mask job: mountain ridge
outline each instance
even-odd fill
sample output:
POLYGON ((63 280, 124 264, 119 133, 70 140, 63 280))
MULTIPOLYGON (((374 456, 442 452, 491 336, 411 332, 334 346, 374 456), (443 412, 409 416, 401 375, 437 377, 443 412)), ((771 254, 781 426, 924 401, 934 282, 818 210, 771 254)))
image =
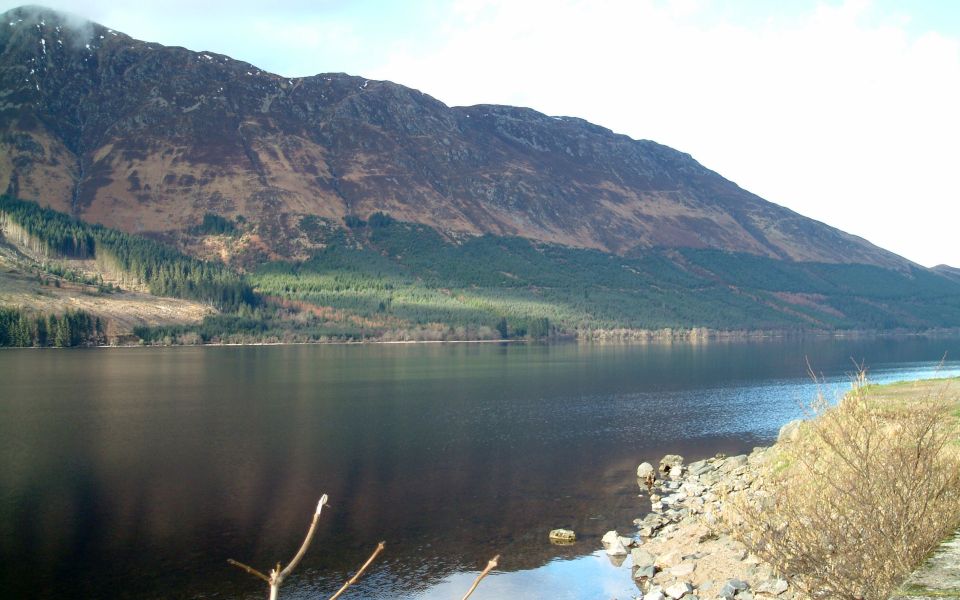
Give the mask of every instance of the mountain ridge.
MULTIPOLYGON (((0 109, 0 190, 126 231, 178 238, 210 213, 255 224, 254 246, 267 248, 271 256, 304 260, 320 247, 301 231, 304 218, 312 215, 340 225, 351 214, 364 218, 377 211, 453 234, 514 236, 625 255, 663 248, 712 248, 785 260, 869 264, 904 270, 914 264, 866 241, 761 199, 696 162, 690 155, 647 140, 636 140, 575 117, 551 117, 527 108, 492 105, 450 107, 424 93, 397 84, 341 74, 286 79, 223 55, 138 41, 112 29, 37 7, 23 7, 6 12, 0 34, 0 81, 5 92, 0 109)), ((252 246, 240 246, 227 253, 246 254, 252 246)))

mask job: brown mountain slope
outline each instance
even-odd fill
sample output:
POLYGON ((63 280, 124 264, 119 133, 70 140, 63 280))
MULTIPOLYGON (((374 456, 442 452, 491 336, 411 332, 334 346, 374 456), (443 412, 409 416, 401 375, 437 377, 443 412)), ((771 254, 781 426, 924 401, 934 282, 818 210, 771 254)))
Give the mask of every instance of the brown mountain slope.
POLYGON ((130 232, 175 232, 196 224, 208 212, 250 220, 271 255, 303 256, 303 243, 297 228, 302 215, 316 215, 340 224, 344 215, 386 211, 397 219, 427 224, 443 231, 511 235, 624 254, 650 247, 716 248, 800 261, 855 262, 900 267, 908 262, 862 240, 759 198, 697 163, 690 156, 650 141, 637 141, 575 118, 546 116, 529 109, 500 106, 448 107, 423 93, 388 82, 333 73, 289 80, 221 55, 142 42, 103 27, 30 6, 5 13, 0 31, 0 190, 130 232))

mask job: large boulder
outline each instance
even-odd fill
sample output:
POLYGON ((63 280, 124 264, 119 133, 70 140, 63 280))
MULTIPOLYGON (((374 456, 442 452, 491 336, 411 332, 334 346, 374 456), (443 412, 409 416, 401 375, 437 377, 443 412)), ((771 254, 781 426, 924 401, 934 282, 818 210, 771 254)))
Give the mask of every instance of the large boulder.
POLYGON ((682 471, 684 459, 681 455, 668 454, 663 457, 660 462, 659 467, 660 472, 664 474, 677 474, 682 471))
POLYGON ((608 531, 603 537, 601 541, 607 554, 613 556, 624 555, 628 554, 620 536, 616 531, 608 531))
POLYGON ((777 442, 782 443, 793 442, 799 439, 800 429, 803 421, 800 418, 787 423, 780 428, 778 435, 777 442))
POLYGON ((645 480, 648 478, 655 477, 655 471, 654 466, 647 462, 643 462, 638 466, 637 471, 637 475, 638 479, 645 480))

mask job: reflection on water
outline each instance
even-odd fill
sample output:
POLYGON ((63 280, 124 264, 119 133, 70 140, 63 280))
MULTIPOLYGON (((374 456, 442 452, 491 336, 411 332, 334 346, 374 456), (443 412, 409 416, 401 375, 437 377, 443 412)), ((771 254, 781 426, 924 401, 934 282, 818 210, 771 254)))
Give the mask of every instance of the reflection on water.
MULTIPOLYGON (((613 598, 632 598, 637 595, 638 587, 630 581, 629 557, 619 565, 611 563, 611 558, 601 549, 572 559, 555 559, 538 568, 499 573, 484 579, 482 584, 485 597, 502 599, 532 597, 556 600, 580 600, 584 598, 608 599, 613 598)), ((447 576, 416 597, 425 600, 445 600, 461 597, 470 586, 477 574, 459 572, 447 576)))
POLYGON ((637 464, 671 451, 693 457, 744 451, 771 438, 817 391, 806 375, 805 357, 835 385, 864 358, 877 380, 931 376, 944 352, 957 356, 958 340, 813 341, 647 346, 512 345, 259 347, 0 352, 0 588, 16 597, 261 598, 261 584, 225 563, 231 557, 262 567, 291 558, 322 492, 332 497, 312 549, 284 589, 285 598, 313 598, 336 589, 383 538, 388 550, 353 591, 354 597, 446 598, 460 596, 492 554, 502 554, 501 569, 483 584, 474 597, 626 598, 633 589, 628 564, 618 569, 594 552, 604 531, 617 526, 626 532, 643 509, 632 475, 637 464), (577 530, 579 542, 567 548, 549 545, 546 532, 559 526, 577 530))

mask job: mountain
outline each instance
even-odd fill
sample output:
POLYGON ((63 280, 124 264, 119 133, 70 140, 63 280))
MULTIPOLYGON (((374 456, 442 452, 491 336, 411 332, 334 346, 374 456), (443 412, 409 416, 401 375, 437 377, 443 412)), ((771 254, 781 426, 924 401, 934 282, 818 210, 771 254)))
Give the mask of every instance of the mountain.
MULTIPOLYGON (((191 248, 190 232, 209 214, 249 223, 249 235, 234 244, 208 251, 225 258, 306 258, 324 245, 304 233, 305 216, 342 228, 345 218, 365 219, 379 210, 400 221, 428 225, 454 240, 463 235, 490 234, 516 237, 627 256, 664 248, 713 249, 792 261, 867 264, 907 270, 911 263, 872 244, 760 198, 697 163, 691 156, 651 141, 635 140, 577 118, 548 116, 526 108, 488 105, 449 107, 424 93, 396 84, 340 74, 287 79, 222 55, 139 41, 98 24, 35 6, 5 12, 0 30, 0 191, 121 230, 165 237, 191 248)), ((192 251, 203 254, 203 244, 195 244, 192 251)))
POLYGON ((935 266, 930 269, 934 272, 943 276, 952 278, 960 282, 960 268, 950 266, 945 264, 935 266))
POLYGON ((0 300, 18 344, 43 339, 40 324, 71 305, 108 322, 107 337, 155 343, 357 340, 425 340, 575 337, 637 339, 700 337, 708 332, 911 331, 960 328, 960 276, 950 267, 926 269, 863 240, 754 196, 682 153, 651 141, 634 140, 576 118, 546 116, 530 109, 501 106, 450 107, 418 91, 395 84, 339 74, 287 79, 221 55, 146 43, 82 19, 33 6, 7 11, 0 22, 0 300))

